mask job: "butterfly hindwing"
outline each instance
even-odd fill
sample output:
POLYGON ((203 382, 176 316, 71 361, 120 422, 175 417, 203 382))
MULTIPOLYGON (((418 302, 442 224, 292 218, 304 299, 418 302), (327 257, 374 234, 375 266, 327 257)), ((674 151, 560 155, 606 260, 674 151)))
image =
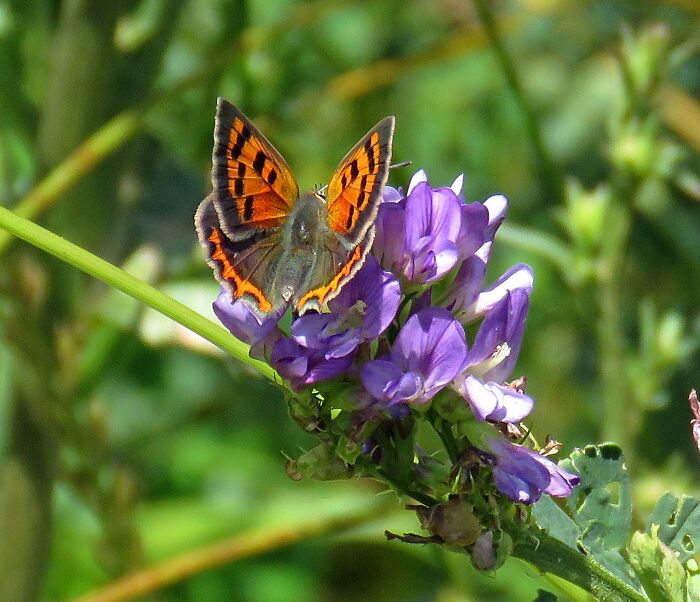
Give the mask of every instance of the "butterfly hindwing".
POLYGON ((241 111, 223 98, 218 98, 214 137, 212 181, 214 192, 213 200, 222 230, 232 240, 239 240, 251 236, 251 229, 277 227, 285 220, 298 196, 298 185, 285 160, 241 111))
POLYGON ((264 315, 278 308, 280 300, 269 296, 265 291, 269 289, 266 280, 270 275, 275 273, 283 253, 279 232, 275 230, 258 230, 246 239, 233 241, 224 232, 211 195, 202 201, 195 215, 195 224, 200 241, 206 252, 217 279, 232 295, 233 299, 242 299, 260 315, 264 315))
POLYGON ((374 239, 375 230, 372 224, 367 231, 363 240, 349 250, 342 244, 338 238, 329 239, 317 259, 317 264, 307 280, 306 285, 307 292, 297 301, 297 310, 301 315, 310 310, 324 311, 327 303, 337 295, 345 284, 350 280, 363 264, 374 239), (329 281, 327 275, 333 274, 329 281))
POLYGON ((386 117, 374 126, 347 154, 340 162, 330 181, 327 192, 328 224, 331 230, 338 234, 348 248, 359 243, 373 223, 381 200, 381 191, 386 181, 390 164, 394 123, 394 117, 386 117))

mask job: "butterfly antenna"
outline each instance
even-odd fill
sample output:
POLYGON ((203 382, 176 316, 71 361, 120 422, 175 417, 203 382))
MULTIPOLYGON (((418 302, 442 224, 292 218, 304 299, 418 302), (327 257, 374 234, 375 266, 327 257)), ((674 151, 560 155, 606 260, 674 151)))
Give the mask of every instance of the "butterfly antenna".
POLYGON ((389 166, 389 169, 393 169, 398 168, 409 166, 412 164, 412 161, 403 161, 389 166))
POLYGON ((317 185, 316 188, 316 193, 323 197, 327 196, 326 195, 326 192, 328 188, 328 185, 317 185))

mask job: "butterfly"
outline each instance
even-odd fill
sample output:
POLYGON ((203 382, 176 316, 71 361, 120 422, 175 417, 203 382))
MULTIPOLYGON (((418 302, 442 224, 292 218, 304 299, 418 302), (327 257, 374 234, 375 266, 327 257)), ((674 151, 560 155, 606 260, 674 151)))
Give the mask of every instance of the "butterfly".
POLYGON ((261 318, 271 314, 283 313, 290 304, 300 316, 311 309, 321 313, 363 264, 374 238, 374 224, 390 165, 394 120, 390 115, 379 121, 340 161, 326 188, 308 191, 300 196, 297 182, 283 157, 241 111, 225 99, 219 97, 215 119, 212 179, 213 190, 200 204, 195 215, 195 225, 200 242, 217 279, 231 294, 233 300, 241 300, 261 318))

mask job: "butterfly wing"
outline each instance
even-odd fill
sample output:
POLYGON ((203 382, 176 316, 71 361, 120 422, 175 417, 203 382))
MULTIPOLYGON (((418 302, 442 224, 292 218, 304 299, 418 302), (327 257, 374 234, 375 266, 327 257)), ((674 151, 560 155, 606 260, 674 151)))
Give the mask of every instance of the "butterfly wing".
POLYGON ((213 194, 203 200, 195 215, 195 224, 200 242, 207 254, 208 261, 218 281, 231 292, 233 298, 243 300, 261 317, 272 311, 280 308, 284 303, 283 299, 272 298, 265 291, 274 290, 269 284, 269 279, 276 273, 283 251, 278 230, 257 229, 247 238, 236 241, 230 239, 224 231, 215 207, 215 199, 213 194))
POLYGON ((347 248, 353 247, 363 240, 367 231, 374 222, 381 199, 381 191, 386 181, 390 164, 394 123, 394 117, 386 117, 374 126, 347 154, 341 161, 335 171, 328 186, 327 197, 328 224, 331 230, 338 235, 347 248))
POLYGON ((317 263, 307 279, 306 286, 307 292, 297 302, 296 307, 299 314, 303 314, 311 309, 320 312, 325 310, 326 304, 337 295, 345 284, 350 280, 363 264, 374 239, 375 230, 372 224, 360 242, 349 251, 338 238, 334 237, 328 239, 322 251, 317 257, 317 263), (329 281, 324 275, 333 274, 329 281))
POLYGON ((298 196, 298 185, 285 160, 263 135, 240 110, 223 98, 218 98, 214 137, 212 181, 213 187, 213 203, 220 220, 220 227, 232 242, 250 237, 256 229, 278 227, 284 222, 298 196))

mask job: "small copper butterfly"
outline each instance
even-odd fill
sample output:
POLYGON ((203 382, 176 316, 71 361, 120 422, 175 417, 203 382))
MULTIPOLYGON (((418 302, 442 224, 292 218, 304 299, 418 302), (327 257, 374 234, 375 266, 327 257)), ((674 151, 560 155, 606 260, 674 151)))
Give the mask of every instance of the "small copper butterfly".
POLYGON ((374 126, 341 160, 331 178, 326 190, 309 191, 300 196, 297 183, 283 157, 242 112, 225 99, 219 97, 215 119, 212 179, 213 191, 201 203, 195 215, 196 230, 217 280, 230 291, 233 299, 241 299, 259 316, 282 311, 291 303, 300 315, 310 310, 322 311, 362 265, 374 239, 374 223, 390 163, 395 118, 387 116, 374 126))

